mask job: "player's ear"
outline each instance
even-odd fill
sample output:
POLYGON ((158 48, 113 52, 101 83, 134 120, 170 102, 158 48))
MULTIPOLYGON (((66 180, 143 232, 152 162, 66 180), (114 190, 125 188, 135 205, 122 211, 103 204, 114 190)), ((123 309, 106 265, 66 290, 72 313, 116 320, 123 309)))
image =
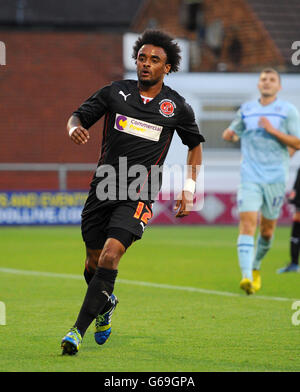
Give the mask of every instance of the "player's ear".
POLYGON ((165 64, 165 74, 168 74, 170 72, 171 68, 171 64, 165 64))
POLYGON ((279 82, 279 86, 278 90, 279 92, 282 88, 282 85, 280 79, 279 82))

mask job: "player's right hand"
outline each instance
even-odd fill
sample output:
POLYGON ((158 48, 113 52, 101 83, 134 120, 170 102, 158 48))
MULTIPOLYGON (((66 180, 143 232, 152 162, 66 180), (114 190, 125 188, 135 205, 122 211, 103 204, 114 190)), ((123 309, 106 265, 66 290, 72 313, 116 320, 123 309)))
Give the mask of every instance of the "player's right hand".
POLYGON ((78 126, 73 132, 70 137, 72 141, 79 145, 87 143, 87 142, 89 138, 89 133, 86 129, 81 126, 78 126))
POLYGON ((234 142, 238 141, 239 138, 238 137, 234 131, 228 128, 223 132, 222 138, 223 136, 223 139, 227 141, 234 142))

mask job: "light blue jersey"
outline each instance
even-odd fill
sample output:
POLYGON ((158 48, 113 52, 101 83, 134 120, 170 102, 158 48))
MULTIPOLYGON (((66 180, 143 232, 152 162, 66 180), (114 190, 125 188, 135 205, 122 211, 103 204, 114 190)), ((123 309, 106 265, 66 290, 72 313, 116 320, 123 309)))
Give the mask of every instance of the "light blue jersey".
POLYGON ((242 160, 241 169, 241 179, 242 183, 248 182, 252 183, 263 184, 286 183, 288 177, 289 155, 287 146, 279 142, 277 138, 271 135, 263 128, 258 125, 260 118, 265 117, 269 120, 273 127, 284 133, 292 135, 300 138, 300 120, 299 113, 295 106, 283 100, 277 99, 269 105, 264 106, 260 104, 259 100, 251 101, 244 103, 237 113, 235 118, 229 127, 232 130, 240 137, 241 141, 242 160))

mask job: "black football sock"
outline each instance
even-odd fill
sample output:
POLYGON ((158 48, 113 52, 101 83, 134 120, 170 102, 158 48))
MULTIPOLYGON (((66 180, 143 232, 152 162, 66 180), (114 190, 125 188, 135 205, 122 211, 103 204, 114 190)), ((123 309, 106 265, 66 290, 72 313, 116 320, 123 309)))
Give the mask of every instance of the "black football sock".
POLYGON ((293 221, 292 231, 290 239, 290 250, 291 262, 294 264, 298 265, 299 254, 300 246, 300 222, 298 221, 293 221))
POLYGON ((106 303, 104 307, 101 312, 101 314, 105 314, 106 312, 110 310, 113 304, 111 300, 111 297, 106 303))
MULTIPOLYGON (((93 269, 91 274, 91 270, 89 270, 86 268, 85 267, 84 273, 84 277, 86 281, 86 282, 88 286, 90 282, 94 275, 95 271, 93 269)), ((101 310, 101 314, 105 314, 106 312, 110 310, 113 304, 110 298, 105 305, 102 311, 101 310)))
POLYGON ((80 331, 82 338, 91 323, 103 309, 112 293, 113 292, 115 280, 118 272, 117 270, 111 270, 99 267, 97 267, 95 273, 88 286, 87 292, 82 306, 75 324, 74 326, 80 331))
POLYGON ((87 285, 89 285, 89 284, 92 279, 94 275, 94 269, 92 274, 87 268, 85 268, 84 273, 84 277, 86 281, 87 285))

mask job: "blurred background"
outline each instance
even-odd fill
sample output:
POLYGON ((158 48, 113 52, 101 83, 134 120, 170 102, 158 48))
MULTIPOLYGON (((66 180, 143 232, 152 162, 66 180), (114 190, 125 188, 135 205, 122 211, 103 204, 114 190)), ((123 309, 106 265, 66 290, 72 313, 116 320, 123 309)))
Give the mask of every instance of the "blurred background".
MULTIPOLYGON (((180 72, 165 77, 165 83, 183 95, 193 108, 200 128, 206 139, 204 146, 204 181, 205 201, 203 209, 180 221, 175 221, 171 201, 158 201, 155 205, 155 215, 151 224, 236 224, 237 218, 235 192, 239 183, 239 164, 241 159, 239 145, 224 142, 221 137, 223 131, 231 122, 237 109, 244 101, 258 97, 257 84, 259 73, 266 66, 274 67, 281 73, 283 87, 280 97, 291 102, 300 110, 300 50, 300 0, 113 0, 0 0, 0 64, 0 107, 1 129, 0 156, 0 225, 63 224, 79 224, 81 211, 100 152, 102 120, 92 127, 90 142, 84 146, 77 146, 68 139, 66 132, 66 122, 74 110, 95 91, 114 80, 136 77, 132 53, 132 46, 139 34, 147 28, 163 29, 176 37, 182 49, 182 62, 180 72)), ((176 163, 185 164, 186 149, 176 135, 166 163, 171 165, 176 163)), ((291 161, 290 178, 287 191, 292 187, 300 160, 300 153, 296 152, 291 161)), ((292 211, 285 202, 279 224, 290 224, 292 211)))

